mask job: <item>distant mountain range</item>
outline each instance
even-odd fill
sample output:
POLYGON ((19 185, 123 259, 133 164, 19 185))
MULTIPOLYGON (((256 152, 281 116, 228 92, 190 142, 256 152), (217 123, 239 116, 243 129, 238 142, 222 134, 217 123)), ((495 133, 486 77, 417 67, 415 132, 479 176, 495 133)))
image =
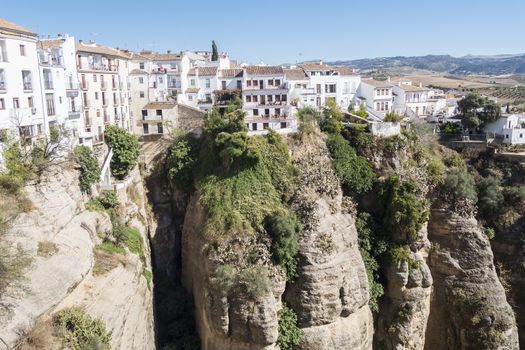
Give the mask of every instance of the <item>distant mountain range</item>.
POLYGON ((525 54, 518 54, 514 55, 505 55, 479 56, 469 55, 461 57, 455 57, 448 55, 433 55, 406 57, 401 56, 351 60, 346 61, 326 62, 329 64, 340 65, 344 65, 365 70, 400 69, 409 68, 426 70, 458 75, 471 74, 479 74, 496 75, 525 73, 525 54))

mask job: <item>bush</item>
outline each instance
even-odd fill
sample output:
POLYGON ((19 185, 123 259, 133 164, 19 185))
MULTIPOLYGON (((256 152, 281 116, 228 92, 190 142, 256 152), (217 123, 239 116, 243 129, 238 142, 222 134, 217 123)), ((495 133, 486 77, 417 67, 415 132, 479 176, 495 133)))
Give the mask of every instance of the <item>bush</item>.
POLYGON ((291 350, 295 348, 300 343, 302 332, 297 324, 297 316, 294 311, 284 303, 281 309, 278 314, 279 318, 278 323, 278 340, 277 342, 281 350, 291 350))
POLYGON ((78 146, 74 149, 74 153, 76 160, 80 167, 79 182, 80 189, 84 192, 91 193, 91 186, 99 181, 100 177, 100 168, 98 162, 91 149, 85 146, 78 146))
POLYGON ((490 175, 480 179, 477 186, 478 192, 478 208, 480 212, 483 216, 490 217, 496 215, 502 211, 504 206, 504 197, 503 192, 500 186, 500 181, 495 177, 490 175))
POLYGON ((460 131, 460 130, 459 126, 455 123, 447 122, 448 123, 444 123, 441 127, 441 132, 445 134, 446 135, 455 135, 459 133, 460 131))
POLYGON ((339 134, 342 130, 342 123, 343 113, 335 101, 330 99, 326 101, 326 105, 323 107, 322 118, 320 122, 320 126, 322 131, 330 134, 339 134))
POLYGON ((396 114, 396 113, 391 111, 391 112, 386 113, 383 120, 385 122, 401 122, 404 118, 404 116, 396 114))
POLYGON ((101 205, 106 209, 114 209, 119 208, 120 204, 119 200, 115 191, 104 191, 101 196, 97 197, 98 200, 101 205))
POLYGON ((495 236, 495 230, 493 228, 489 227, 486 227, 484 231, 485 236, 490 240, 492 240, 495 236))
POLYGON ((390 248, 389 252, 391 260, 394 265, 398 265, 403 262, 405 262, 408 264, 409 270, 415 269, 419 267, 419 262, 415 260, 411 257, 411 253, 410 249, 408 245, 398 245, 390 248))
POLYGON ((454 209, 465 209, 469 210, 477 201, 477 193, 474 178, 468 173, 466 169, 460 168, 453 168, 447 176, 442 187, 443 200, 454 209))
POLYGON ((126 177, 135 166, 137 162, 139 154, 139 147, 138 138, 124 129, 112 125, 108 125, 105 130, 105 138, 108 145, 112 148, 114 153, 110 165, 112 174, 118 179, 122 179, 126 177))
POLYGON ((24 184, 22 179, 18 177, 7 174, 0 174, 0 189, 5 193, 13 195, 18 193, 20 191, 24 184))
POLYGON ((274 214, 267 217, 265 225, 267 231, 272 238, 272 248, 273 254, 277 262, 282 266, 286 273, 288 280, 293 280, 297 275, 297 260, 296 256, 299 248, 298 245, 298 239, 300 227, 295 216, 279 214, 274 214))
POLYGON ((367 159, 357 155, 355 151, 345 139, 339 134, 329 135, 327 142, 327 146, 332 158, 332 165, 336 174, 340 180, 346 193, 355 196, 361 195, 371 190, 375 181, 375 174, 367 159))
POLYGON ((108 332, 103 322, 99 319, 93 319, 82 309, 74 306, 73 308, 65 309, 58 312, 53 316, 53 321, 56 331, 59 335, 65 347, 75 350, 94 349, 110 349, 111 332, 108 332))
POLYGON ((397 240, 402 239, 406 240, 411 239, 416 239, 418 233, 422 225, 428 218, 428 211, 426 199, 417 198, 417 188, 415 182, 411 180, 402 181, 396 176, 391 176, 384 183, 380 191, 380 198, 384 204, 382 216, 384 228, 390 233, 392 240, 397 240))
POLYGON ((192 134, 186 134, 176 138, 170 149, 169 155, 167 159, 168 177, 170 184, 180 190, 187 192, 191 191, 193 187, 193 180, 196 164, 198 160, 198 141, 192 134))

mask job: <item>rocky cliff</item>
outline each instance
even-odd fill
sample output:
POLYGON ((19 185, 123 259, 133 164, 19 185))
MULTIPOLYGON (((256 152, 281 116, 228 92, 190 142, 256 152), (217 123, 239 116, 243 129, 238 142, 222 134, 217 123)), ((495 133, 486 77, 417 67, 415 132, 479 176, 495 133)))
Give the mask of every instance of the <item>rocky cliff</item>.
MULTIPOLYGON (((129 253, 105 274, 93 273, 96 260, 94 248, 101 241, 100 234, 111 231, 112 227, 108 214, 86 210, 84 205, 88 198, 80 192, 78 185, 78 173, 70 168, 56 166, 43 176, 41 182, 27 185, 25 190, 33 206, 32 211, 20 215, 7 233, 2 239, 12 246, 18 246, 32 262, 21 280, 4 294, 1 300, 0 337, 8 344, 13 345, 21 334, 28 332, 39 317, 51 314, 62 308, 70 306, 82 306, 92 316, 100 318, 112 333, 111 346, 116 349, 151 349, 155 347, 153 320, 152 294, 143 273, 143 263, 136 255, 129 253)), ((123 215, 130 219, 131 225, 139 230, 147 248, 147 233, 144 204, 137 200, 143 197, 142 181, 136 171, 127 189, 119 192, 120 199, 123 204, 123 215)), ((145 249, 145 262, 149 261, 149 250, 145 249)))
POLYGON ((493 262, 493 256, 488 239, 484 236, 475 219, 471 217, 462 217, 452 212, 444 210, 432 210, 428 230, 432 246, 429 257, 429 266, 434 279, 434 287, 424 349, 519 349, 518 334, 513 312, 506 300, 504 291, 496 273, 493 262))

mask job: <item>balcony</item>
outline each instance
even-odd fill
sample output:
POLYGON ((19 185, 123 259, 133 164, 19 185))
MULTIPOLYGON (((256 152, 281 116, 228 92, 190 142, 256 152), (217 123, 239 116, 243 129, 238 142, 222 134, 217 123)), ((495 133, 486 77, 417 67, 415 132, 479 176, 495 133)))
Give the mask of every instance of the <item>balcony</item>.
POLYGON ((89 87, 89 83, 85 81, 84 80, 81 84, 81 89, 85 91, 86 89, 87 91, 89 87))
POLYGON ((70 81, 66 83, 66 90, 77 90, 79 89, 79 85, 75 82, 70 81))
POLYGON ((248 86, 247 85, 243 88, 246 90, 287 90, 288 88, 288 84, 286 83, 281 83, 283 84, 276 85, 272 85, 264 84, 262 85, 248 86))
POLYGON ((105 91, 106 89, 107 91, 107 83, 103 80, 100 81, 101 90, 105 91))
POLYGON ((80 116, 82 112, 82 110, 81 108, 77 106, 73 106, 73 107, 69 109, 68 114, 68 119, 73 120, 80 119, 80 116))
POLYGON ((24 92, 31 92, 33 91, 33 87, 31 82, 24 82, 23 84, 24 92))

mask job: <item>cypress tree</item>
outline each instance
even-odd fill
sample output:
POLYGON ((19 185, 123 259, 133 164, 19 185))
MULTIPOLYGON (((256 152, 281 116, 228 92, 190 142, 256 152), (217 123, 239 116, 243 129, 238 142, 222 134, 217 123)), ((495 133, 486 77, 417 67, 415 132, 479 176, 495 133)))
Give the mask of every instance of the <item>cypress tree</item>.
POLYGON ((218 50, 216 44, 214 40, 212 40, 212 58, 211 56, 212 61, 217 61, 219 57, 218 52, 218 50))

